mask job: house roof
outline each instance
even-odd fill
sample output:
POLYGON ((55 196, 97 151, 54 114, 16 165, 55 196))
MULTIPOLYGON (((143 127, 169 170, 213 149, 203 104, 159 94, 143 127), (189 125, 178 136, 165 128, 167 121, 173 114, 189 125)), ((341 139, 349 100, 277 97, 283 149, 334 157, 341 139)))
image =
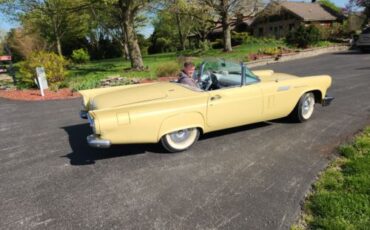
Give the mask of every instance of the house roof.
POLYGON ((324 9, 321 5, 317 3, 295 2, 291 2, 285 1, 287 2, 282 2, 280 3, 282 7, 296 15, 301 18, 305 21, 332 21, 337 20, 337 18, 324 9))

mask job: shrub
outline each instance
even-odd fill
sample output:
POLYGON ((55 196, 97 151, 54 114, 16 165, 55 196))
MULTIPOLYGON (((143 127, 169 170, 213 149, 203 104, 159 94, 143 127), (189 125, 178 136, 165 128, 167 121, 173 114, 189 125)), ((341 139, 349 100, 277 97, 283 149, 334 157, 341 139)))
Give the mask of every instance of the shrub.
POLYGON ((81 48, 81 49, 74 50, 71 57, 74 63, 81 64, 86 63, 90 61, 90 56, 88 52, 86 50, 81 48))
POLYGON ((231 42, 233 46, 238 45, 239 45, 243 44, 247 42, 250 36, 249 37, 248 33, 244 32, 238 32, 240 33, 233 31, 232 30, 231 38, 231 42))
POLYGON ((276 55, 281 53, 282 51, 280 47, 267 47, 265 48, 260 48, 258 51, 259 54, 272 55, 276 55))
POLYGON ((215 41, 211 43, 213 49, 219 49, 223 48, 223 40, 221 39, 216 39, 215 41))
POLYGON ((204 41, 200 41, 199 44, 199 48, 203 51, 205 52, 211 49, 212 49, 212 45, 211 45, 210 41, 206 40, 204 41))
POLYGON ((19 71, 20 75, 18 78, 18 82, 20 86, 28 88, 32 87, 36 87, 35 80, 37 76, 36 73, 36 67, 44 67, 49 86, 53 89, 58 88, 57 86, 62 84, 65 80, 66 74, 65 68, 68 62, 63 57, 58 55, 54 53, 46 52, 35 52, 30 55, 27 60, 20 63, 19 66, 19 71))
POLYGON ((286 38, 287 43, 288 43, 301 48, 305 48, 316 43, 320 40, 321 35, 319 30, 314 26, 312 26, 306 27, 302 25, 295 30, 289 33, 286 38))
POLYGON ((164 77, 175 76, 180 71, 180 67, 178 63, 176 62, 166 62, 168 63, 161 64, 161 65, 157 67, 156 72, 156 76, 159 77, 164 77))

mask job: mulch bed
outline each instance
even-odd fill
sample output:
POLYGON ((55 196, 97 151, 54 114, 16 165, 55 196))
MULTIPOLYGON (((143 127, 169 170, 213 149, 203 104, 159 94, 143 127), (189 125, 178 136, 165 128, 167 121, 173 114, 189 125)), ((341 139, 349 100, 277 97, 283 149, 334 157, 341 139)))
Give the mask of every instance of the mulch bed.
MULTIPOLYGON (((14 100, 29 101, 33 101, 54 100, 58 100, 71 99, 81 97, 81 96, 78 92, 74 92, 70 89, 66 88, 62 89, 60 89, 56 92, 48 90, 43 91, 45 95, 46 96, 42 97, 40 91, 37 89, 18 90, 12 89, 4 90, 0 90, 0 97, 14 100)), ((157 80, 144 79, 139 82, 142 83, 147 83, 160 81, 161 82, 167 82, 172 81, 177 79, 177 77, 162 77, 157 80)))
POLYGON ((0 90, 0 97, 15 100, 29 101, 56 100, 68 99, 77 98, 81 96, 78 92, 73 92, 69 89, 61 89, 56 92, 47 90, 44 91, 45 96, 43 98, 41 95, 40 91, 35 89, 28 89, 26 90, 0 90))

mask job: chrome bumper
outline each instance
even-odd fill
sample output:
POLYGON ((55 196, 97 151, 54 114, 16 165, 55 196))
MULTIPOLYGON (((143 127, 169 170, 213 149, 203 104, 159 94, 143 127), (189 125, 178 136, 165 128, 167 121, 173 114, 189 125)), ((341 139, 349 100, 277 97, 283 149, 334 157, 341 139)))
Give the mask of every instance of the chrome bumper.
POLYGON ((90 147, 99 148, 109 148, 111 145, 110 141, 108 140, 101 139, 96 135, 92 134, 87 137, 87 141, 90 147))
POLYGON ((334 101, 334 97, 327 96, 323 98, 321 103, 323 107, 324 106, 329 106, 331 103, 333 99, 334 101))
POLYGON ((85 119, 89 118, 88 117, 88 111, 84 110, 81 110, 80 113, 80 118, 85 119))

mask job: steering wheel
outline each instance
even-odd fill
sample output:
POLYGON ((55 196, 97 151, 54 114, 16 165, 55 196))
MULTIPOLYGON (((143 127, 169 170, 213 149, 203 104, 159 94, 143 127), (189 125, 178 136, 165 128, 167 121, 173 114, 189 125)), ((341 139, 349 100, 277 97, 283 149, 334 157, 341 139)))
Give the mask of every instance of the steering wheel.
POLYGON ((212 90, 213 89, 217 89, 219 88, 218 84, 218 80, 214 73, 208 71, 207 70, 206 77, 201 80, 200 83, 200 88, 206 91, 212 90))

